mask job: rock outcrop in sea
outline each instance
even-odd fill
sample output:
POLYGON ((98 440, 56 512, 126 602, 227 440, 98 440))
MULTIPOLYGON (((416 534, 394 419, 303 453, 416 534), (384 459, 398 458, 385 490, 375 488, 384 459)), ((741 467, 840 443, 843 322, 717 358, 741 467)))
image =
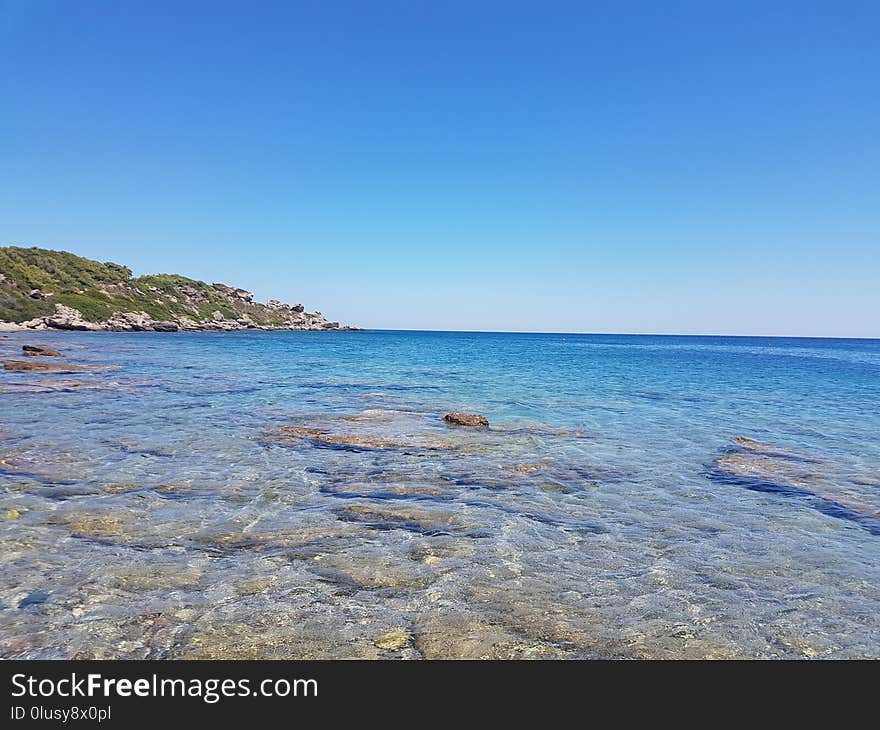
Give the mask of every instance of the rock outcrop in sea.
POLYGON ((3 359, 0 363, 5 371, 16 372, 52 372, 65 373, 91 371, 106 369, 105 367, 52 362, 29 361, 25 361, 9 359, 3 359))
POLYGON ((444 416, 444 421, 448 424, 458 426, 485 428, 489 428, 489 421, 485 416, 478 414, 449 413, 444 416))
POLYGON ((740 486, 753 491, 775 494, 795 499, 828 516, 853 521, 873 534, 880 535, 880 495, 877 490, 880 482, 858 470, 852 471, 845 466, 796 449, 765 443, 744 437, 736 437, 733 444, 722 450, 715 458, 707 471, 707 477, 718 483, 740 486))
POLYGON ((0 331, 43 330, 114 331, 126 332, 227 331, 255 329, 268 330, 343 330, 354 329, 329 320, 320 311, 308 312, 302 304, 288 304, 272 298, 265 304, 254 301, 254 295, 247 290, 218 283, 211 284, 177 275, 162 274, 133 277, 131 270, 118 264, 93 261, 65 252, 34 248, 0 247, 0 331))
POLYGON ((42 357, 61 357, 61 353, 56 350, 49 348, 40 346, 28 345, 22 345, 22 351, 25 356, 42 357))

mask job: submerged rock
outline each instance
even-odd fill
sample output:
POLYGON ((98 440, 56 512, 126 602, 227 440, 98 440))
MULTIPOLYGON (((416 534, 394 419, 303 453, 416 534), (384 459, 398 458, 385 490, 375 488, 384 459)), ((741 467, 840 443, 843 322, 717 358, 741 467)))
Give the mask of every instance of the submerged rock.
POLYGON ((274 588, 278 583, 278 577, 271 576, 257 576, 244 579, 236 583, 235 588, 236 592, 242 596, 253 596, 265 593, 274 588))
POLYGON ((210 620, 210 615, 193 625, 194 633, 173 654, 174 659, 237 659, 241 660, 294 659, 371 659, 381 657, 381 652, 369 638, 368 628, 361 625, 349 625, 340 622, 340 616, 346 616, 344 608, 323 604, 321 612, 295 611, 288 606, 273 607, 250 614, 210 620))
POLYGON ((129 383, 109 382, 93 380, 51 379, 53 380, 41 379, 39 381, 21 382, 6 382, 0 385, 0 393, 24 393, 33 394, 86 391, 108 391, 121 392, 130 391, 144 383, 129 383))
POLYGON ((133 525, 134 519, 132 515, 125 513, 104 511, 94 514, 66 513, 53 514, 49 520, 50 524, 62 525, 67 528, 72 536, 81 538, 102 539, 116 538, 126 535, 133 525))
POLYGON ((45 604, 44 603, 49 599, 50 595, 48 591, 42 590, 38 590, 29 594, 18 603, 18 608, 23 609, 29 606, 45 604))
POLYGON ((38 346, 28 345, 22 345, 23 355, 32 356, 61 357, 61 353, 53 349, 38 346))
POLYGON ((477 414, 450 413, 445 415, 443 419, 447 424, 460 426, 484 428, 489 428, 489 420, 484 416, 477 414))
POLYGON ((277 434, 284 440, 295 439, 301 439, 309 441, 314 445, 321 445, 343 449, 362 450, 372 450, 401 448, 407 446, 407 444, 391 438, 365 434, 343 433, 331 433, 318 428, 304 427, 285 427, 278 430, 277 434))
POLYGON ((329 582, 345 592, 370 591, 385 591, 400 595, 427 588, 436 578, 436 572, 432 567, 424 563, 408 560, 395 549, 388 546, 376 547, 368 545, 316 555, 307 568, 323 582, 329 582))
POLYGON ((404 627, 397 627, 385 633, 374 641, 375 645, 379 648, 388 651, 398 651, 402 649, 410 643, 412 638, 409 632, 404 627))
POLYGON ((269 434, 268 441, 284 445, 305 445, 349 451, 379 451, 388 450, 410 453, 428 451, 455 450, 462 445, 451 441, 443 431, 430 427, 430 421, 425 416, 375 410, 370 410, 354 415, 310 420, 305 423, 279 428, 269 434))
POLYGON ((164 591, 195 585, 202 579, 204 572, 199 566, 170 563, 168 564, 125 565, 120 566, 119 571, 114 573, 110 581, 114 588, 129 592, 164 591))
POLYGON ((43 372, 76 372, 98 370, 103 368, 95 366, 78 365, 66 363, 65 364, 57 363, 13 360, 3 360, 2 363, 5 370, 13 372, 26 372, 30 371, 43 372))
POLYGON ((773 493, 799 498, 816 510, 830 516, 856 522, 873 534, 880 535, 880 497, 873 491, 865 488, 858 478, 846 478, 847 470, 845 465, 832 463, 811 454, 786 447, 769 444, 739 436, 734 443, 715 458, 708 472, 708 477, 716 482, 741 486, 754 491, 773 493))
POLYGON ((326 434, 326 431, 322 429, 311 427, 307 427, 291 426, 278 429, 277 434, 284 437, 295 438, 314 438, 326 434))
POLYGON ((519 464, 515 464, 510 467, 511 471, 518 474, 530 474, 540 470, 546 466, 541 463, 521 463, 519 464))
MULTIPOLYGON (((528 642, 505 627, 490 622, 475 614, 465 611, 444 608, 427 611, 416 616, 415 623, 415 638, 417 647, 424 658, 445 660, 462 659, 510 659, 523 658, 544 653, 536 650, 544 648, 540 642, 528 642)), ((549 655, 561 654, 551 645, 549 655)))
POLYGON ((476 526, 462 521, 458 515, 451 511, 442 509, 439 505, 418 507, 412 506, 385 504, 368 505, 364 504, 356 504, 334 510, 339 520, 361 524, 375 530, 382 531, 398 529, 426 536, 458 534, 470 534, 476 526))
POLYGON ((714 463, 720 472, 736 477, 756 479, 782 483, 794 487, 808 487, 822 471, 819 460, 805 453, 783 447, 766 444, 743 437, 734 440, 735 445, 717 457, 714 463))

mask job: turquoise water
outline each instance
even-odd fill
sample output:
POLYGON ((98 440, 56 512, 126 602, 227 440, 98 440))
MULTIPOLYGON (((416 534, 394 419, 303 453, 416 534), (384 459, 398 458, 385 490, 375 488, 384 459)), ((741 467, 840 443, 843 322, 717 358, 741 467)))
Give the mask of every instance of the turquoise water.
POLYGON ((0 339, 0 356, 18 358, 23 343, 56 347, 73 363, 115 366, 94 372, 0 374, 0 656, 38 658, 551 657, 879 657, 880 642, 880 340, 381 332, 344 333, 12 334, 0 339), (447 427, 440 418, 450 410, 485 414, 491 422, 489 431, 447 427))

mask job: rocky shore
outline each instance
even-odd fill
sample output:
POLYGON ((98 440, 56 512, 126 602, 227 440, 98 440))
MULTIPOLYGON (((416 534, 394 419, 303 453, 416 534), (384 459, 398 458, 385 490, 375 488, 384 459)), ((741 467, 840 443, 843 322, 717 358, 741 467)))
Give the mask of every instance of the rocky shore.
POLYGON ((55 304, 55 313, 21 322, 9 322, 0 320, 0 332, 35 331, 47 330, 131 332, 224 331, 253 330, 303 330, 318 331, 323 330, 354 331, 358 329, 327 320, 321 312, 309 313, 302 310, 302 305, 277 304, 276 311, 282 322, 275 324, 258 323, 246 314, 237 318, 228 318, 218 310, 214 311, 209 319, 197 320, 185 316, 164 320, 155 320, 147 312, 117 312, 104 321, 88 321, 79 310, 62 304, 55 304))
POLYGON ((268 330, 354 330, 329 320, 320 311, 308 312, 302 304, 290 304, 274 299, 258 303, 250 291, 220 283, 211 284, 175 274, 159 274, 134 277, 127 267, 110 262, 102 263, 62 251, 0 246, 0 332, 42 330, 148 332, 268 330))

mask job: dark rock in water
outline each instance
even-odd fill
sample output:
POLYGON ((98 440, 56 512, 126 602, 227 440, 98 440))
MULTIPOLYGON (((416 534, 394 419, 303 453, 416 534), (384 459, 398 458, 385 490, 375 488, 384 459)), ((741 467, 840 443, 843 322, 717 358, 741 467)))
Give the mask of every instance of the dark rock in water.
POLYGON ((32 605, 39 605, 45 603, 49 597, 49 592, 39 590, 31 593, 21 600, 18 605, 18 609, 22 609, 32 605))
POLYGON ((61 353, 55 350, 38 346, 26 345, 22 345, 23 355, 32 356, 61 357, 61 353))
POLYGON ((73 372, 94 370, 99 369, 91 366, 43 362, 12 360, 2 360, 4 370, 14 372, 26 372, 30 371, 43 372, 73 372))
POLYGON ((706 474, 714 482, 739 486, 754 491, 776 494, 797 499, 826 515, 855 522, 873 534, 880 535, 880 501, 870 491, 860 490, 855 482, 841 478, 841 466, 829 463, 810 454, 785 447, 767 444, 743 437, 734 439, 734 445, 723 450, 713 461, 706 474))
POLYGON ((445 415, 443 420, 448 424, 453 425, 470 427, 489 428, 489 420, 484 416, 477 414, 450 413, 445 415))

